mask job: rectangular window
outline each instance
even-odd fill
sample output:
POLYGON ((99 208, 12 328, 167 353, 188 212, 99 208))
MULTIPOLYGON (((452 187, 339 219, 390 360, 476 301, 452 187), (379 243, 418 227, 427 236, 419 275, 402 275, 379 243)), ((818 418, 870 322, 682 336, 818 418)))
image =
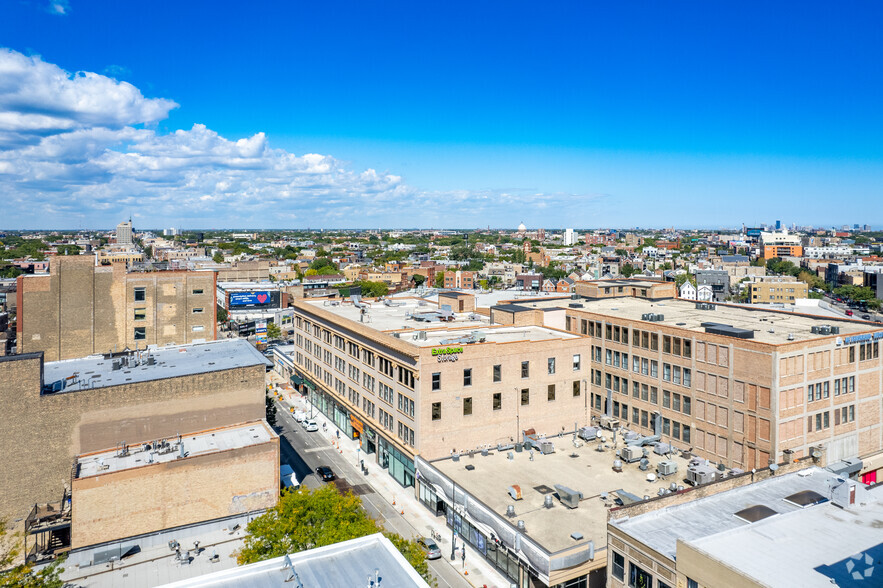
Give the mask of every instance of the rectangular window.
POLYGON ((548 401, 553 401, 555 400, 556 388, 555 384, 549 384, 548 387, 547 393, 548 397, 548 401))
POLYGON ((823 398, 829 398, 830 394, 829 383, 830 382, 826 381, 824 382, 823 383, 823 398))
POLYGON ((525 361, 521 362, 521 376, 523 379, 529 377, 529 361, 525 361))
POLYGON ((204 310, 203 308, 193 308, 192 311, 193 314, 203 314, 204 310))
POLYGON ((687 415, 691 415, 691 398, 684 395, 683 400, 683 413, 687 415))
POLYGON ((821 413, 819 413, 815 415, 815 428, 817 431, 822 429, 822 417, 821 413))
POLYGON ((673 355, 680 356, 681 354, 681 338, 674 337, 672 344, 672 351, 673 355))
POLYGON ((687 368, 683 368, 683 386, 687 387, 691 387, 692 381, 691 369, 687 368))
POLYGON ((493 368, 493 382, 500 382, 501 380, 501 365, 494 365, 493 368))
POLYGON ((529 403, 529 389, 522 389, 521 392, 521 405, 528 405, 529 403))
POLYGON ((656 378, 658 377, 658 362, 654 360, 651 360, 650 365, 650 373, 651 377, 656 378))
POLYGON ((628 327, 622 327, 622 343, 624 344, 628 344, 629 342, 629 331, 628 327))
POLYGON ((493 394, 493 410, 500 410, 501 408, 501 393, 498 392, 493 394))
POLYGON ((673 420, 672 425, 672 437, 677 438, 675 439, 680 439, 680 423, 673 420))
POLYGON ((676 411, 680 412, 681 402, 681 396, 678 394, 673 394, 672 410, 676 411))
POLYGON ((202 295, 204 292, 204 290, 202 289, 193 289, 192 291, 192 295, 202 295))
POLYGON ((146 340, 146 327, 134 327, 134 340, 137 341, 142 340, 146 340))
POLYGON ((576 397, 580 396, 581 392, 581 383, 579 380, 575 380, 577 381, 574 381, 572 386, 573 396, 576 397))
POLYGON ((666 408, 670 408, 671 406, 671 393, 668 391, 664 390, 663 393, 663 407, 666 408))
POLYGON ((683 339, 683 357, 687 358, 691 358, 692 354, 692 341, 687 339, 683 339))
POLYGON ((640 358, 636 356, 632 355, 632 366, 633 372, 638 373, 640 373, 640 358))
POLYGON ((472 368, 467 368, 463 370, 463 386, 471 386, 472 382, 472 368))
POLYGON ((612 360, 613 354, 612 350, 608 349, 605 354, 605 361, 606 365, 612 365, 612 360))
POLYGON ((829 412, 827 411, 823 413, 823 427, 825 428, 829 428, 830 424, 829 416, 829 412))
POLYGON ((672 380, 674 384, 680 385, 681 381, 681 368, 678 366, 673 366, 672 373, 672 380))
POLYGON ((663 339, 663 353, 671 353, 671 337, 664 334, 663 339))
POLYGON ((812 432, 813 430, 813 417, 808 415, 807 420, 807 432, 812 432))
MULTIPOLYGON (((441 418, 441 402, 434 402, 431 407, 432 413, 432 417, 431 417, 433 421, 440 420, 441 418)), ((401 395, 400 398, 401 400, 401 395)))
POLYGON ((664 363, 663 366, 663 374, 662 379, 665 381, 671 381, 671 368, 670 364, 664 363))
POLYGON ((653 352, 658 350, 658 334, 654 333, 651 333, 650 338, 650 348, 653 352))
POLYGON ((547 361, 547 370, 549 375, 554 375, 555 373, 555 358, 548 358, 547 361))
POLYGON ((834 380, 834 395, 839 397, 840 393, 840 381, 841 380, 838 379, 834 380))
POLYGON ((472 408, 473 404, 472 401, 472 397, 465 397, 463 400, 463 412, 464 416, 472 415, 472 408))
POLYGON ((573 371, 579 371, 581 368, 581 355, 579 354, 574 354, 572 360, 573 371))
POLYGON ((853 422, 855 419, 855 411, 854 413, 855 406, 851 404, 848 408, 848 410, 849 422, 853 422))
POLYGON ((624 565, 625 563, 624 556, 620 554, 613 550, 612 575, 613 577, 620 581, 624 581, 624 565))
POLYGON ((432 382, 431 387, 432 391, 440 390, 441 384, 441 373, 432 373, 432 382))
POLYGON ((204 331, 204 326, 202 325, 197 325, 192 327, 192 332, 200 332, 204 331))
POLYGON ((134 287, 134 301, 146 301, 146 287, 134 287))
POLYGON ((632 409, 632 423, 637 424, 639 423, 640 417, 640 410, 634 407, 632 409))
POLYGON ((642 375, 646 375, 645 376, 649 374, 649 362, 646 358, 642 358, 641 361, 641 371, 642 375))
POLYGON ((629 568, 629 588, 648 588, 653 586, 653 579, 652 575, 648 573, 633 563, 630 563, 629 568))
POLYGON ((658 404, 658 391, 657 387, 650 387, 650 402, 655 405, 658 404))
POLYGON ((682 439, 685 443, 689 443, 691 440, 691 433, 690 428, 688 425, 684 424, 682 428, 682 439))
POLYGON ((138 321, 142 320, 146 320, 146 309, 144 308, 138 308, 134 309, 134 320, 138 321))

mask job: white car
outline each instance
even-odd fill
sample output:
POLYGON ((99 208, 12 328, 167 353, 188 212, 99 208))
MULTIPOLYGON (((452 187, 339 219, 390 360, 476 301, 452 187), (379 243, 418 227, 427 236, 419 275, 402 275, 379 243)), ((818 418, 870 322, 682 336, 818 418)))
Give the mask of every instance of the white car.
POLYGON ((318 432, 319 428, 318 424, 313 420, 303 420, 303 426, 307 432, 318 432))
POLYGON ((292 413, 293 415, 294 420, 299 423, 303 422, 307 417, 307 413, 303 411, 299 410, 297 410, 292 413))

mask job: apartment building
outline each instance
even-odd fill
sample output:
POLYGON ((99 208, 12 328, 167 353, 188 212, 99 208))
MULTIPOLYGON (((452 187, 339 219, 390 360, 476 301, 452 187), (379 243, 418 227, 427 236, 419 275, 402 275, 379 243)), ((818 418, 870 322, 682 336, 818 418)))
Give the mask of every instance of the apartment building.
POLYGON ((789 277, 769 276, 755 277, 747 286, 749 293, 749 302, 753 304, 778 303, 793 304, 795 300, 808 297, 808 285, 804 282, 799 281, 789 277))
POLYGON ((621 420, 624 427, 651 434, 654 413, 662 415, 662 440, 729 467, 749 469, 782 460, 784 450, 792 450, 796 456, 806 455, 810 447, 824 444, 832 461, 883 450, 883 416, 881 412, 881 362, 879 350, 883 329, 866 323, 767 310, 673 300, 630 297, 588 299, 566 308, 566 331, 589 336, 592 416, 608 414, 621 420))
MULTIPOLYGON (((386 468, 402 486, 414 485, 414 458, 418 453, 430 459, 519 439, 526 428, 550 434, 588 422, 586 344, 582 336, 539 324, 517 325, 492 325, 485 316, 466 311, 474 305, 456 298, 449 311, 415 298, 376 303, 294 300, 295 320, 294 383, 309 393, 312 403, 349 436, 361 439, 363 452, 386 468)), ((545 312, 547 321, 563 323, 563 309, 545 312)))
POLYGON ((18 307, 17 336, 19 353, 44 352, 46 362, 152 345, 179 344, 216 339, 215 304, 216 274, 211 272, 167 271, 129 274, 123 266, 97 266, 92 256, 58 256, 52 260, 49 275, 20 275, 17 285, 18 307))
POLYGON ((458 270, 454 272, 445 272, 444 277, 444 287, 452 289, 473 289, 475 276, 474 272, 458 270))

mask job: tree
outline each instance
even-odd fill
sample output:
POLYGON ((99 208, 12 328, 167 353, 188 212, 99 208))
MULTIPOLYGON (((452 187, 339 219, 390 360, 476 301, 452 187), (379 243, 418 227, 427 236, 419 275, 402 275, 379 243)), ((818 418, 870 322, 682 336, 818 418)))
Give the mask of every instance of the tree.
POLYGON ((282 335, 281 329, 278 325, 273 322, 267 322, 267 336, 269 340, 273 340, 280 339, 282 335))
POLYGON ((414 274, 411 279, 415 284, 415 285, 419 287, 419 286, 423 285, 426 280, 426 276, 424 276, 421 274, 414 274))
POLYGON ((217 307, 217 322, 222 323, 223 323, 227 322, 228 318, 228 314, 226 310, 220 307, 217 307))
POLYGON ((79 255, 81 251, 80 247, 74 244, 68 245, 60 245, 56 248, 59 255, 70 256, 75 255, 79 255))
POLYGON ((212 258, 215 263, 222 263, 224 262, 224 258, 223 254, 219 251, 214 254, 212 258))
POLYGON ((59 577, 63 570, 61 566, 63 558, 59 559, 37 571, 33 570, 33 564, 27 563, 6 569, 13 564, 19 556, 21 545, 19 537, 9 535, 6 521, 0 518, 0 570, 5 570, 0 572, 0 586, 12 588, 61 588, 65 583, 61 581, 59 577))
POLYGON ((620 269, 620 274, 625 277, 630 277, 639 271, 630 263, 624 263, 620 269))
POLYGON ((436 273, 435 278, 434 287, 440 289, 444 287, 444 282, 445 272, 441 271, 436 273))
POLYGON ((363 281, 356 281, 355 284, 361 287, 362 295, 363 297, 377 298, 382 296, 386 296, 389 292, 389 287, 385 282, 363 281))
MULTIPOLYGON (((363 509, 359 498, 350 492, 341 495, 332 484, 313 490, 301 486, 295 490, 284 492, 277 505, 248 524, 245 543, 237 558, 238 564, 243 565, 370 535, 381 531, 380 527, 363 509)), ((423 552, 415 542, 394 534, 384 534, 388 538, 422 577, 429 582, 433 581, 423 552)))
POLYGON ((276 421, 277 407, 275 402, 271 396, 265 396, 265 414, 268 424, 272 427, 276 427, 276 421))

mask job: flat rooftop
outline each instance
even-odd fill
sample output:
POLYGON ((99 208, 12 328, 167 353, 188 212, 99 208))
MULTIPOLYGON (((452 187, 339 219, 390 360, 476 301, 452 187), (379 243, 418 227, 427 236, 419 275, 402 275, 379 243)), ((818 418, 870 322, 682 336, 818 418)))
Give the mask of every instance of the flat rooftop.
POLYGON ((821 325, 831 325, 840 327, 840 337, 879 330, 879 326, 864 322, 776 311, 767 309, 715 304, 714 310, 697 310, 695 301, 671 299, 656 301, 631 297, 573 301, 583 306, 574 310, 608 315, 639 321, 645 313, 655 313, 664 315, 664 321, 647 324, 675 327, 705 333, 702 323, 708 322, 719 323, 754 332, 753 341, 770 344, 789 344, 789 335, 793 335, 793 341, 798 341, 829 337, 812 333, 810 328, 821 325))
POLYGON ((62 381, 61 387, 53 392, 69 392, 192 375, 259 365, 272 365, 245 339, 227 339, 211 342, 150 348, 129 356, 110 358, 100 355, 46 363, 44 367, 44 387, 62 381), (119 369, 114 369, 114 363, 119 364, 119 369))
POLYGON ((457 461, 447 458, 431 462, 433 466, 497 514, 506 517, 507 506, 514 506, 516 515, 509 519, 514 526, 519 519, 524 521, 527 535, 552 553, 593 539, 597 548, 606 545, 608 511, 616 505, 617 491, 622 490, 641 499, 645 496, 656 497, 661 488, 669 488, 672 483, 683 486, 688 464, 685 458, 656 455, 651 446, 647 446, 650 466, 646 471, 639 470, 639 462, 622 464, 622 472, 614 472, 615 450, 624 447, 621 435, 615 448, 611 431, 602 431, 606 438, 606 442, 580 440, 581 446, 575 447, 572 434, 548 438, 556 447, 555 453, 543 455, 536 451, 517 452, 513 450, 493 451, 487 457, 477 453, 473 457, 463 456, 457 461), (583 497, 576 509, 567 508, 555 497, 552 508, 544 508, 544 497, 555 492, 555 483, 582 493, 583 497), (656 465, 667 458, 677 463, 677 473, 652 482, 648 481, 648 473, 656 473, 656 465), (509 496, 508 490, 511 485, 520 485, 523 499, 516 501, 509 496), (577 532, 585 537, 577 542, 570 535, 577 532), (507 458, 509 451, 514 455, 512 461, 507 458), (598 452, 599 445, 606 449, 598 452))
MULTIPOLYGON (((674 560, 676 555, 676 544, 678 539, 690 542, 727 531, 756 525, 736 516, 741 510, 757 505, 765 506, 778 513, 764 520, 779 519, 781 515, 805 509, 784 499, 804 490, 811 490, 824 497, 830 497, 829 481, 838 477, 831 472, 814 466, 800 471, 771 477, 759 482, 682 504, 668 507, 623 520, 612 520, 611 525, 634 537, 656 551, 674 560)), ((748 549, 746 544, 739 549, 748 549)), ((797 531, 798 537, 803 531, 797 531)))
POLYGON ((217 429, 198 434, 166 439, 164 444, 159 439, 155 446, 150 443, 130 445, 124 453, 120 448, 84 455, 77 458, 78 469, 76 477, 78 479, 183 459, 211 454, 270 442, 276 435, 262 421, 248 424, 217 429))
POLYGON ((688 542, 694 547, 729 566, 770 586, 795 586, 823 588, 867 585, 881 582, 879 563, 883 557, 883 538, 880 533, 883 526, 883 485, 867 492, 866 500, 846 508, 841 508, 829 502, 765 519, 755 523, 688 542))
POLYGON ((366 311, 363 322, 361 310, 350 303, 333 304, 329 301, 306 301, 306 303, 369 328, 394 336, 418 347, 433 347, 443 345, 455 345, 476 342, 504 343, 523 341, 539 341, 555 339, 573 339, 579 336, 564 331, 538 326, 508 326, 492 325, 487 316, 471 313, 453 313, 453 320, 447 321, 435 320, 440 311, 435 304, 415 299, 399 299, 386 306, 383 302, 362 303, 366 311))

